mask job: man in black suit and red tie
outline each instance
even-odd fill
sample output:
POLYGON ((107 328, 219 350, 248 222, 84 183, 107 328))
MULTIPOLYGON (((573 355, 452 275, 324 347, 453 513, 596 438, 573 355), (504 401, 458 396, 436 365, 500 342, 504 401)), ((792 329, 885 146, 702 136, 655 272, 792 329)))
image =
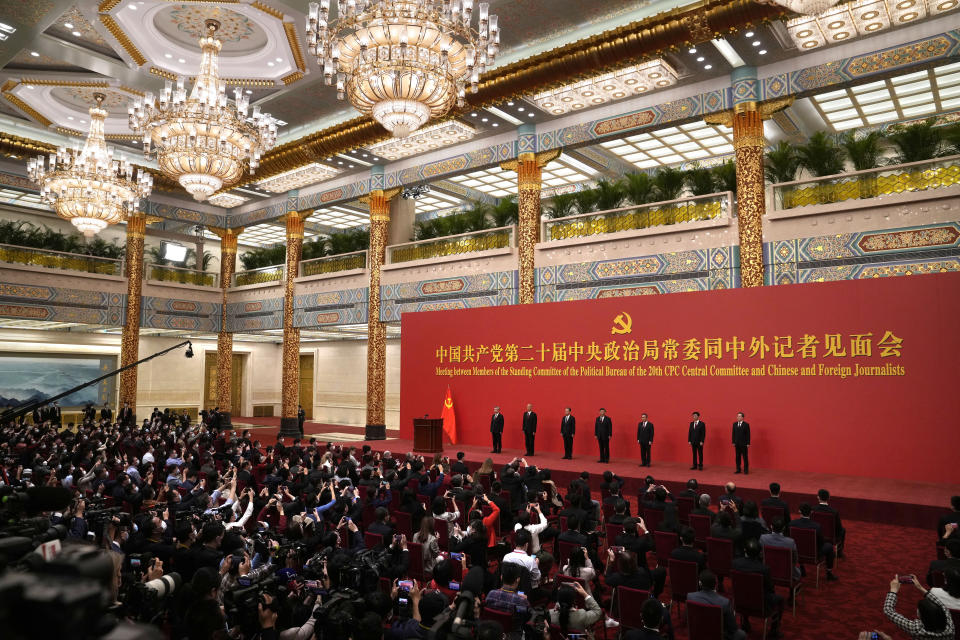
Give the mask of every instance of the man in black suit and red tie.
POLYGON ((121 424, 127 426, 132 426, 134 419, 134 415, 133 410, 128 403, 124 403, 123 407, 119 413, 119 419, 121 424))
POLYGON ((605 408, 601 408, 598 416, 595 421, 595 436, 598 440, 600 455, 599 463, 608 463, 610 455, 609 452, 609 441, 612 436, 612 421, 606 414, 605 408))
POLYGON ((490 431, 492 435, 493 448, 492 453, 500 453, 502 446, 502 435, 504 427, 504 418, 500 411, 500 407, 495 407, 493 415, 491 419, 490 431))
POLYGON ((637 439, 641 449, 641 457, 642 461, 640 466, 651 467, 651 451, 654 435, 654 424, 648 421, 648 415, 643 413, 637 429, 637 439))
POLYGON ((537 426, 537 415, 533 410, 532 404, 528 404, 525 413, 523 414, 522 427, 525 439, 526 456, 534 456, 535 435, 537 426))
POLYGON ((705 423, 701 421, 699 412, 693 412, 692 416, 692 420, 689 425, 688 434, 688 443, 691 445, 693 462, 690 470, 703 470, 703 447, 705 440, 705 434, 706 432, 705 423))
POLYGON ((566 407, 563 418, 561 420, 561 434, 563 438, 564 446, 564 454, 563 459, 572 459, 572 451, 575 432, 575 418, 572 414, 570 407, 566 407))
POLYGON ((741 473, 741 460, 744 475, 749 473, 749 462, 748 451, 750 444, 750 425, 744 419, 744 413, 740 411, 737 415, 737 419, 732 426, 732 444, 735 446, 736 468, 735 474, 741 473))

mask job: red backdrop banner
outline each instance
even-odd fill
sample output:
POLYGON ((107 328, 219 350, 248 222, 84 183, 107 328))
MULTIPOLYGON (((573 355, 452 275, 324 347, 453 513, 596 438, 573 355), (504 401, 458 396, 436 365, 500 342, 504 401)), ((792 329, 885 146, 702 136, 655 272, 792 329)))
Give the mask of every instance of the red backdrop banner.
POLYGON ((471 444, 489 444, 489 419, 495 405, 505 414, 504 448, 522 448, 521 415, 529 401, 538 413, 537 451, 562 452, 560 422, 564 407, 570 405, 577 420, 574 456, 597 459, 598 451, 592 428, 599 408, 604 406, 613 423, 612 456, 640 458, 635 434, 640 414, 646 412, 656 428, 652 459, 685 462, 691 458, 686 434, 691 412, 699 410, 706 425, 705 466, 733 466, 732 423, 742 410, 752 430, 751 465, 757 467, 938 482, 956 481, 960 394, 957 360, 960 350, 960 273, 931 275, 477 309, 407 313, 402 320, 401 387, 401 437, 412 438, 412 417, 438 413, 447 384, 455 394, 459 441, 471 444))

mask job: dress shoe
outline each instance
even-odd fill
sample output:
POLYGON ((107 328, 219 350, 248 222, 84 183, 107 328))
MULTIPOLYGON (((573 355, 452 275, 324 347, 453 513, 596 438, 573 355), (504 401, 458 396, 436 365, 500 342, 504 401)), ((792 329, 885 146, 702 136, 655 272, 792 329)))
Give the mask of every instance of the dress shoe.
POLYGON ((735 472, 735 474, 740 474, 741 472, 740 468, 739 470, 738 468, 735 472))
POLYGON ((703 466, 701 464, 698 468, 699 470, 703 470, 703 466))
POLYGON ((697 466, 695 465, 690 467, 690 470, 697 470, 697 466))
POLYGON ((749 473, 748 469, 747 471, 746 469, 744 472, 744 475, 748 475, 749 473))
POLYGON ((828 581, 836 581, 839 579, 838 578, 832 571, 828 571, 826 577, 828 581))

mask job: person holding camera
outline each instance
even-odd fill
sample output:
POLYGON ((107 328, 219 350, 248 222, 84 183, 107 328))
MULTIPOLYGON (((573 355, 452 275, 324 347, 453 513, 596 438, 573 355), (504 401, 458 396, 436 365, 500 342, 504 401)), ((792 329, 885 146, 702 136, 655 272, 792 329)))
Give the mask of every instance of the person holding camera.
POLYGON ((400 585, 401 581, 396 580, 391 593, 392 600, 409 600, 411 614, 408 619, 395 621, 385 635, 385 640, 411 640, 426 639, 435 619, 447 605, 445 598, 438 592, 433 591, 424 593, 416 580, 410 580, 405 588, 400 585))
POLYGON ((949 640, 954 638, 955 629, 952 617, 942 602, 922 586, 914 575, 902 575, 893 577, 890 583, 890 587, 885 597, 883 611, 887 618, 901 630, 915 640, 949 640), (913 584, 923 596, 917 605, 918 618, 910 619, 896 611, 897 602, 900 588, 902 584, 913 584))
POLYGON ((604 612, 593 596, 587 593, 579 583, 565 583, 557 590, 557 605, 548 612, 550 623, 559 626, 562 634, 566 636, 572 633, 581 634, 590 640, 594 638, 592 626, 604 618, 604 612), (583 599, 584 607, 582 608, 576 606, 577 596, 583 599))

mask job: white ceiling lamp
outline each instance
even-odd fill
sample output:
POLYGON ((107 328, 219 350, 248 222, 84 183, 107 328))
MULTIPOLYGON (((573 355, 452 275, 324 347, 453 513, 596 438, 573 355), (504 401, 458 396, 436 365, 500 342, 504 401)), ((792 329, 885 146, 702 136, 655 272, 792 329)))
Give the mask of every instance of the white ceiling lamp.
MULTIPOLYGON (((678 79, 677 71, 663 59, 658 58, 551 90, 535 94, 532 100, 539 108, 548 113, 558 115, 591 107, 674 85, 678 79)), ((522 107, 517 111, 523 111, 522 107)))
POLYGON ((494 62, 499 50, 499 33, 497 15, 489 15, 489 3, 478 2, 478 27, 473 29, 474 0, 333 0, 337 21, 331 23, 330 0, 310 3, 306 29, 308 48, 322 67, 326 85, 336 84, 338 99, 347 98, 358 111, 374 118, 397 138, 404 138, 434 118, 443 117, 455 104, 464 105, 467 84, 476 93, 480 75, 494 62))
POLYGON ((759 0, 764 4, 769 4, 783 7, 789 10, 802 15, 817 15, 837 4, 838 0, 759 0))
POLYGON ((190 93, 186 91, 183 78, 178 78, 176 87, 168 80, 159 98, 148 92, 144 98, 138 98, 128 111, 131 130, 143 137, 143 153, 149 157, 154 146, 159 167, 167 175, 176 180, 198 201, 202 201, 223 187, 228 187, 238 182, 246 168, 253 174, 263 153, 272 148, 276 142, 277 126, 273 118, 255 106, 248 114, 249 98, 238 88, 234 90, 235 101, 228 100, 225 83, 219 79, 219 53, 223 44, 215 36, 220 22, 208 18, 206 22, 206 35, 200 39, 202 54, 199 74, 190 93))
POLYGON ((152 176, 144 170, 136 168, 124 159, 114 160, 112 149, 105 146, 104 123, 107 113, 101 106, 106 95, 95 93, 97 104, 89 110, 91 121, 87 139, 82 149, 61 147, 47 158, 42 155, 28 161, 28 176, 39 185, 42 199, 53 207, 59 216, 70 221, 85 236, 90 237, 112 224, 120 223, 136 210, 140 201, 151 193, 153 182, 152 176))

